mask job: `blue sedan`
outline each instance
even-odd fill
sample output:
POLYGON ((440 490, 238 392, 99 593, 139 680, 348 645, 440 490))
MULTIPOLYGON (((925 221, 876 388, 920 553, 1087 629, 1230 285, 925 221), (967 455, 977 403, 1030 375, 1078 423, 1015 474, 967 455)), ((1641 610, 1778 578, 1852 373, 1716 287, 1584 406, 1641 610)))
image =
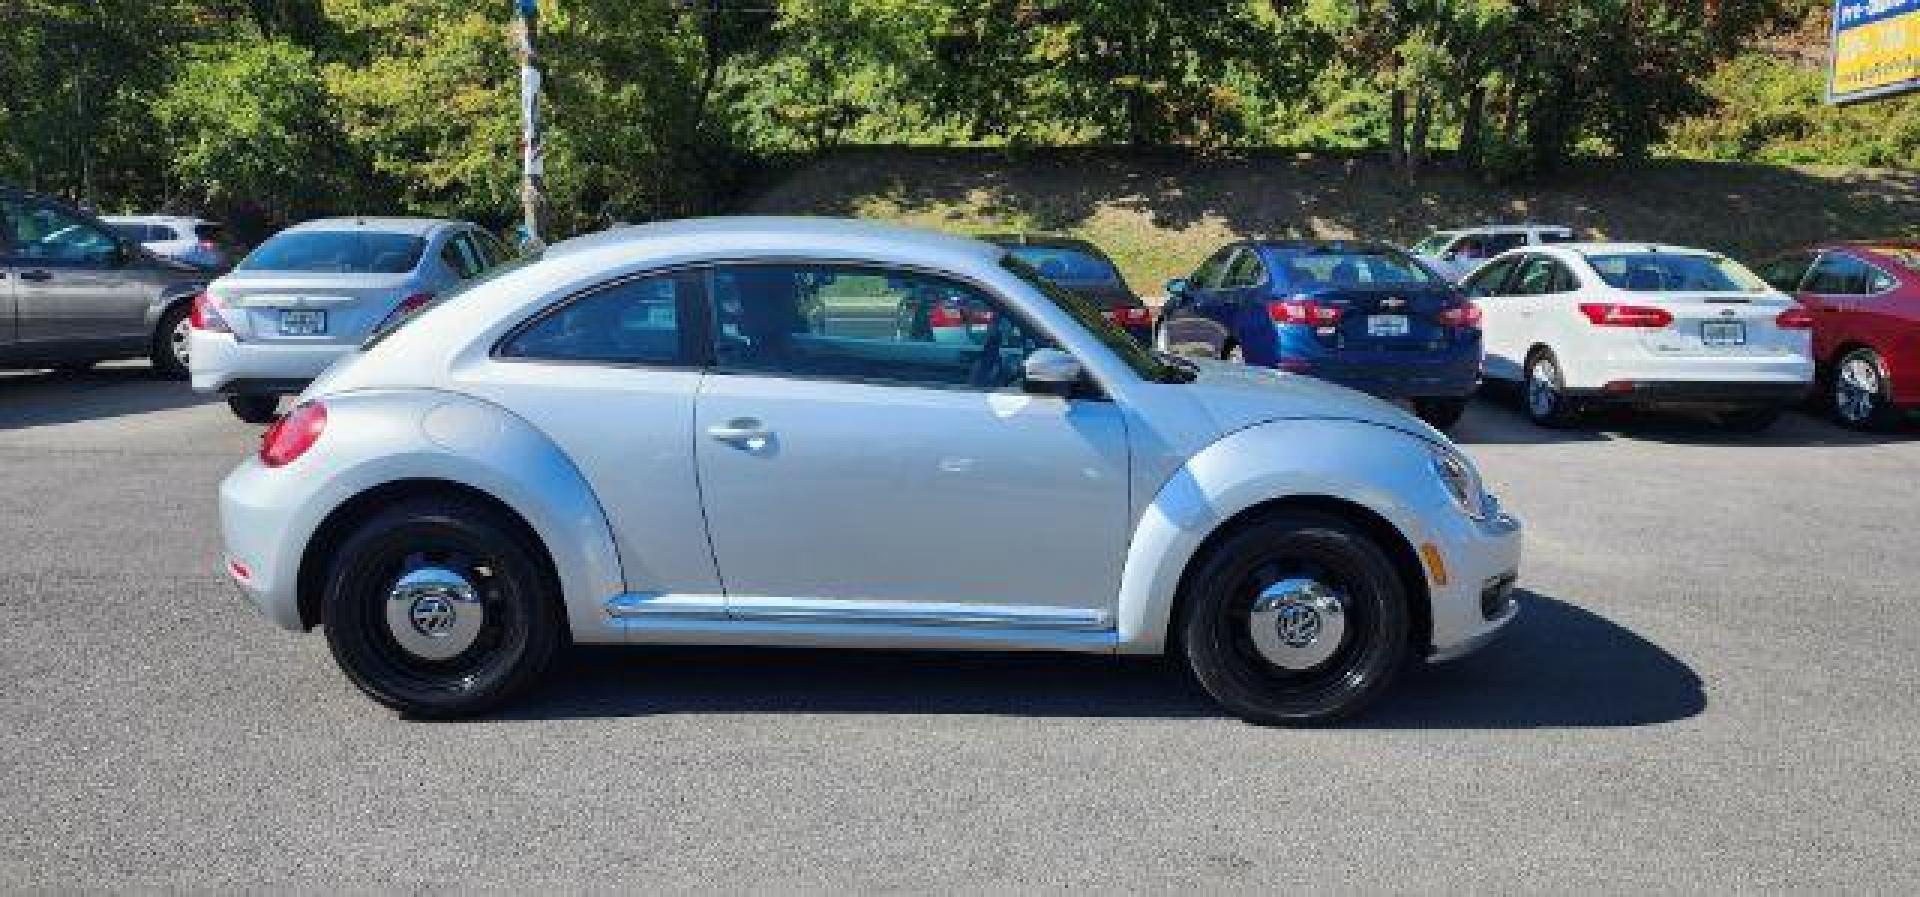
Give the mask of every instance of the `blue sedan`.
POLYGON ((1168 282, 1169 296, 1155 331, 1156 346, 1167 352, 1220 358, 1316 376, 1388 399, 1409 400, 1421 417, 1441 429, 1456 423, 1479 382, 1482 356, 1481 311, 1450 283, 1401 251, 1380 244, 1314 241, 1249 241, 1225 246, 1188 278, 1168 282))

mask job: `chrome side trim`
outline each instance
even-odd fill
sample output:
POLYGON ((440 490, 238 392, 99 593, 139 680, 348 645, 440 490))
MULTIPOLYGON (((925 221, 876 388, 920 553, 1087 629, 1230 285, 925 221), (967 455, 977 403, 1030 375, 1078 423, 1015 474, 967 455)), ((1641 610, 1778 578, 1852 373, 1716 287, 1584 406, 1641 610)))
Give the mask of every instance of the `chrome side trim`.
POLYGON ((794 624, 988 628, 1039 630, 1103 631, 1113 629, 1112 615, 1107 610, 1015 605, 988 606, 948 603, 796 598, 760 598, 730 601, 723 596, 644 593, 627 593, 606 601, 607 616, 616 619, 728 620, 742 622, 794 624))

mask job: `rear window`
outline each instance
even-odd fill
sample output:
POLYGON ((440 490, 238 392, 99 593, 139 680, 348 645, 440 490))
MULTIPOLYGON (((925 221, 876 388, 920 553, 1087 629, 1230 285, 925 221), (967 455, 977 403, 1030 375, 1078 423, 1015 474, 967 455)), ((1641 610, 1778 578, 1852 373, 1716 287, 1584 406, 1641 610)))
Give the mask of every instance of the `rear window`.
POLYGON ((426 240, 412 235, 359 231, 297 231, 284 232, 269 239, 251 253, 237 266, 237 270, 367 274, 393 274, 409 272, 416 266, 426 246, 426 240))
POLYGON ((1443 282, 1418 263, 1397 252, 1366 250, 1328 251, 1283 253, 1276 257, 1276 274, 1288 286, 1298 289, 1379 285, 1439 285, 1443 282))
POLYGON ((1740 264, 1724 257, 1659 253, 1590 254, 1586 259, 1599 276, 1611 287, 1634 292, 1764 292, 1769 288, 1762 280, 1740 264))
POLYGON ((1103 257, 1083 250, 1067 247, 1032 245, 1015 245, 1007 247, 1011 254, 1036 270, 1044 277, 1057 282, 1080 283, 1118 284, 1122 278, 1112 263, 1103 257))

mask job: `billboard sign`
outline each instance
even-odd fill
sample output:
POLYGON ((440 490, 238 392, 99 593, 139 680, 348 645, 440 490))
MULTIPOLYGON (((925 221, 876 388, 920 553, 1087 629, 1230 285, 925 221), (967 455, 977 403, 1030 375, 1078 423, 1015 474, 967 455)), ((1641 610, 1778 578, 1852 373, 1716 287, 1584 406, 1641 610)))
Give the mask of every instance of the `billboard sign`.
POLYGON ((1920 0, 1838 0, 1834 5, 1828 101, 1832 103, 1850 103, 1920 90, 1920 0))

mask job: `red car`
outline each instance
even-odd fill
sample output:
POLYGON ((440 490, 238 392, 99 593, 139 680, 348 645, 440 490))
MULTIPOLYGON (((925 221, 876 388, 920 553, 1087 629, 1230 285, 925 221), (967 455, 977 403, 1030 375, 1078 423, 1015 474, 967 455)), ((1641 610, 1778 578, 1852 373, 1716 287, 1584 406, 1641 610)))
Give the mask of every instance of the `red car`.
POLYGON ((1865 241, 1825 244, 1783 255, 1761 266, 1758 273, 1774 287, 1795 297, 1813 313, 1815 354, 1822 391, 1841 424, 1864 430, 1889 429, 1899 424, 1909 411, 1920 408, 1920 242, 1865 241))

